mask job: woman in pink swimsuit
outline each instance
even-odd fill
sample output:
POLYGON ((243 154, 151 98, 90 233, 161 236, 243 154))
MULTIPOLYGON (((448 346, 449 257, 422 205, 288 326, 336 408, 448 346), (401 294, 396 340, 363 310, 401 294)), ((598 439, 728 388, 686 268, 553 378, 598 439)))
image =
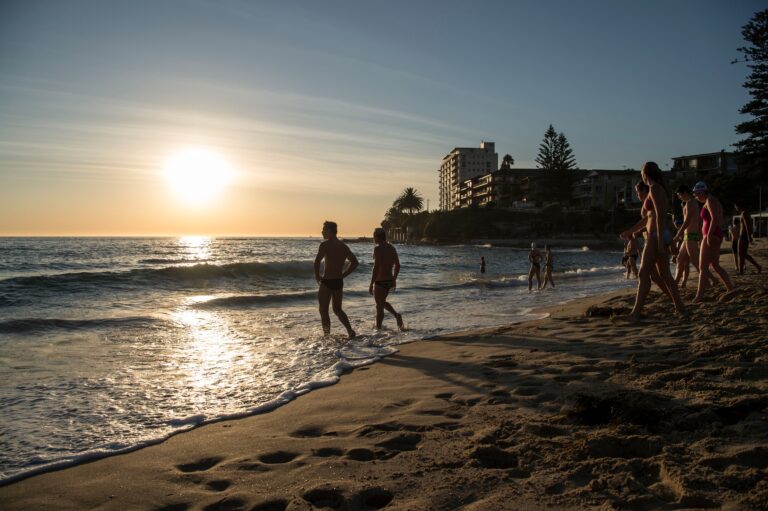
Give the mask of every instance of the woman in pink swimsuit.
POLYGON ((702 232, 703 238, 700 250, 700 270, 698 288, 694 302, 701 302, 712 278, 712 269, 720 277, 728 292, 734 291, 734 287, 726 271, 719 265, 720 249, 724 235, 719 224, 722 218, 722 207, 718 199, 709 193, 705 182, 699 181, 693 187, 693 195, 702 205, 700 212, 702 223, 702 232))

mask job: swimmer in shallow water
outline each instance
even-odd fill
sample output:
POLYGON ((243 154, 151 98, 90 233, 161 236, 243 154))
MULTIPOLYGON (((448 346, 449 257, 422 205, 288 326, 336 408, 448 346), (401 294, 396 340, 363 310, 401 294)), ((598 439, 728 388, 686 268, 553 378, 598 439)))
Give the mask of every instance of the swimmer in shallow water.
POLYGON ((322 233, 324 240, 320 245, 314 263, 314 269, 315 277, 319 285, 318 296, 319 308, 324 335, 329 335, 331 326, 329 311, 329 306, 332 302, 333 311, 347 331, 349 338, 353 338, 357 335, 352 328, 346 313, 342 310, 343 292, 343 279, 355 270, 359 264, 357 259, 348 246, 337 238, 337 226, 335 222, 326 221, 323 226, 322 233), (321 278, 320 271, 320 265, 324 260, 324 271, 321 278), (349 260, 349 265, 344 269, 345 263, 349 260))
POLYGON ((395 318, 399 329, 405 330, 402 317, 387 300, 389 293, 395 291, 397 279, 400 269, 400 263, 396 248, 386 241, 386 232, 382 227, 374 230, 373 236, 376 246, 373 253, 374 262, 369 290, 370 294, 374 296, 376 307, 376 329, 381 329, 385 310, 389 311, 395 318))

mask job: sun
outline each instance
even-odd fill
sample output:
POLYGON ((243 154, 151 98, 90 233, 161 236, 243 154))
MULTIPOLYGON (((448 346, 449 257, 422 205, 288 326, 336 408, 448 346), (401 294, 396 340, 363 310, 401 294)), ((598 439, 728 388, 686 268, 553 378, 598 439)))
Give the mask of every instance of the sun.
POLYGON ((171 154, 167 159, 164 166, 163 173, 171 188, 180 199, 190 204, 202 204, 212 201, 232 181, 234 174, 230 165, 224 157, 216 151, 203 147, 187 147, 171 154))

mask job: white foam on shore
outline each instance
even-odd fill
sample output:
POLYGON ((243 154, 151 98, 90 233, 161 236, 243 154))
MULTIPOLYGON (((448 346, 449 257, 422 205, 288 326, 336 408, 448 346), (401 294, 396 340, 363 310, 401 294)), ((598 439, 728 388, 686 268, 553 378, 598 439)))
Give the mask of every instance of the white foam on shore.
POLYGON ((165 434, 148 438, 128 446, 113 442, 111 447, 99 447, 74 456, 68 456, 64 458, 10 474, 0 473, 0 487, 39 474, 62 469, 84 463, 116 455, 129 453, 150 446, 160 444, 176 434, 187 432, 202 426, 228 420, 240 419, 270 412, 313 390, 337 384, 344 373, 354 369, 373 364, 385 357, 397 353, 398 349, 387 346, 365 346, 375 352, 370 356, 352 359, 344 358, 341 349, 338 353, 339 360, 327 370, 319 373, 310 381, 300 384, 296 388, 284 391, 274 399, 243 411, 209 418, 204 413, 167 421, 167 425, 178 428, 165 434))

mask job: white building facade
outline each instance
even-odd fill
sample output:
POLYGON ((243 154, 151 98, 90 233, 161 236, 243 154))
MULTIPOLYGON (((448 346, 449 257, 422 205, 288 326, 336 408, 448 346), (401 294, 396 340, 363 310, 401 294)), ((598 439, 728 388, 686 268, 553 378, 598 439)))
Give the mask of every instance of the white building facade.
POLYGON ((461 207, 461 201, 460 190, 462 182, 494 172, 498 169, 498 155, 495 151, 495 143, 482 141, 479 148, 455 148, 443 158, 439 171, 439 209, 444 210, 451 210, 461 207))

